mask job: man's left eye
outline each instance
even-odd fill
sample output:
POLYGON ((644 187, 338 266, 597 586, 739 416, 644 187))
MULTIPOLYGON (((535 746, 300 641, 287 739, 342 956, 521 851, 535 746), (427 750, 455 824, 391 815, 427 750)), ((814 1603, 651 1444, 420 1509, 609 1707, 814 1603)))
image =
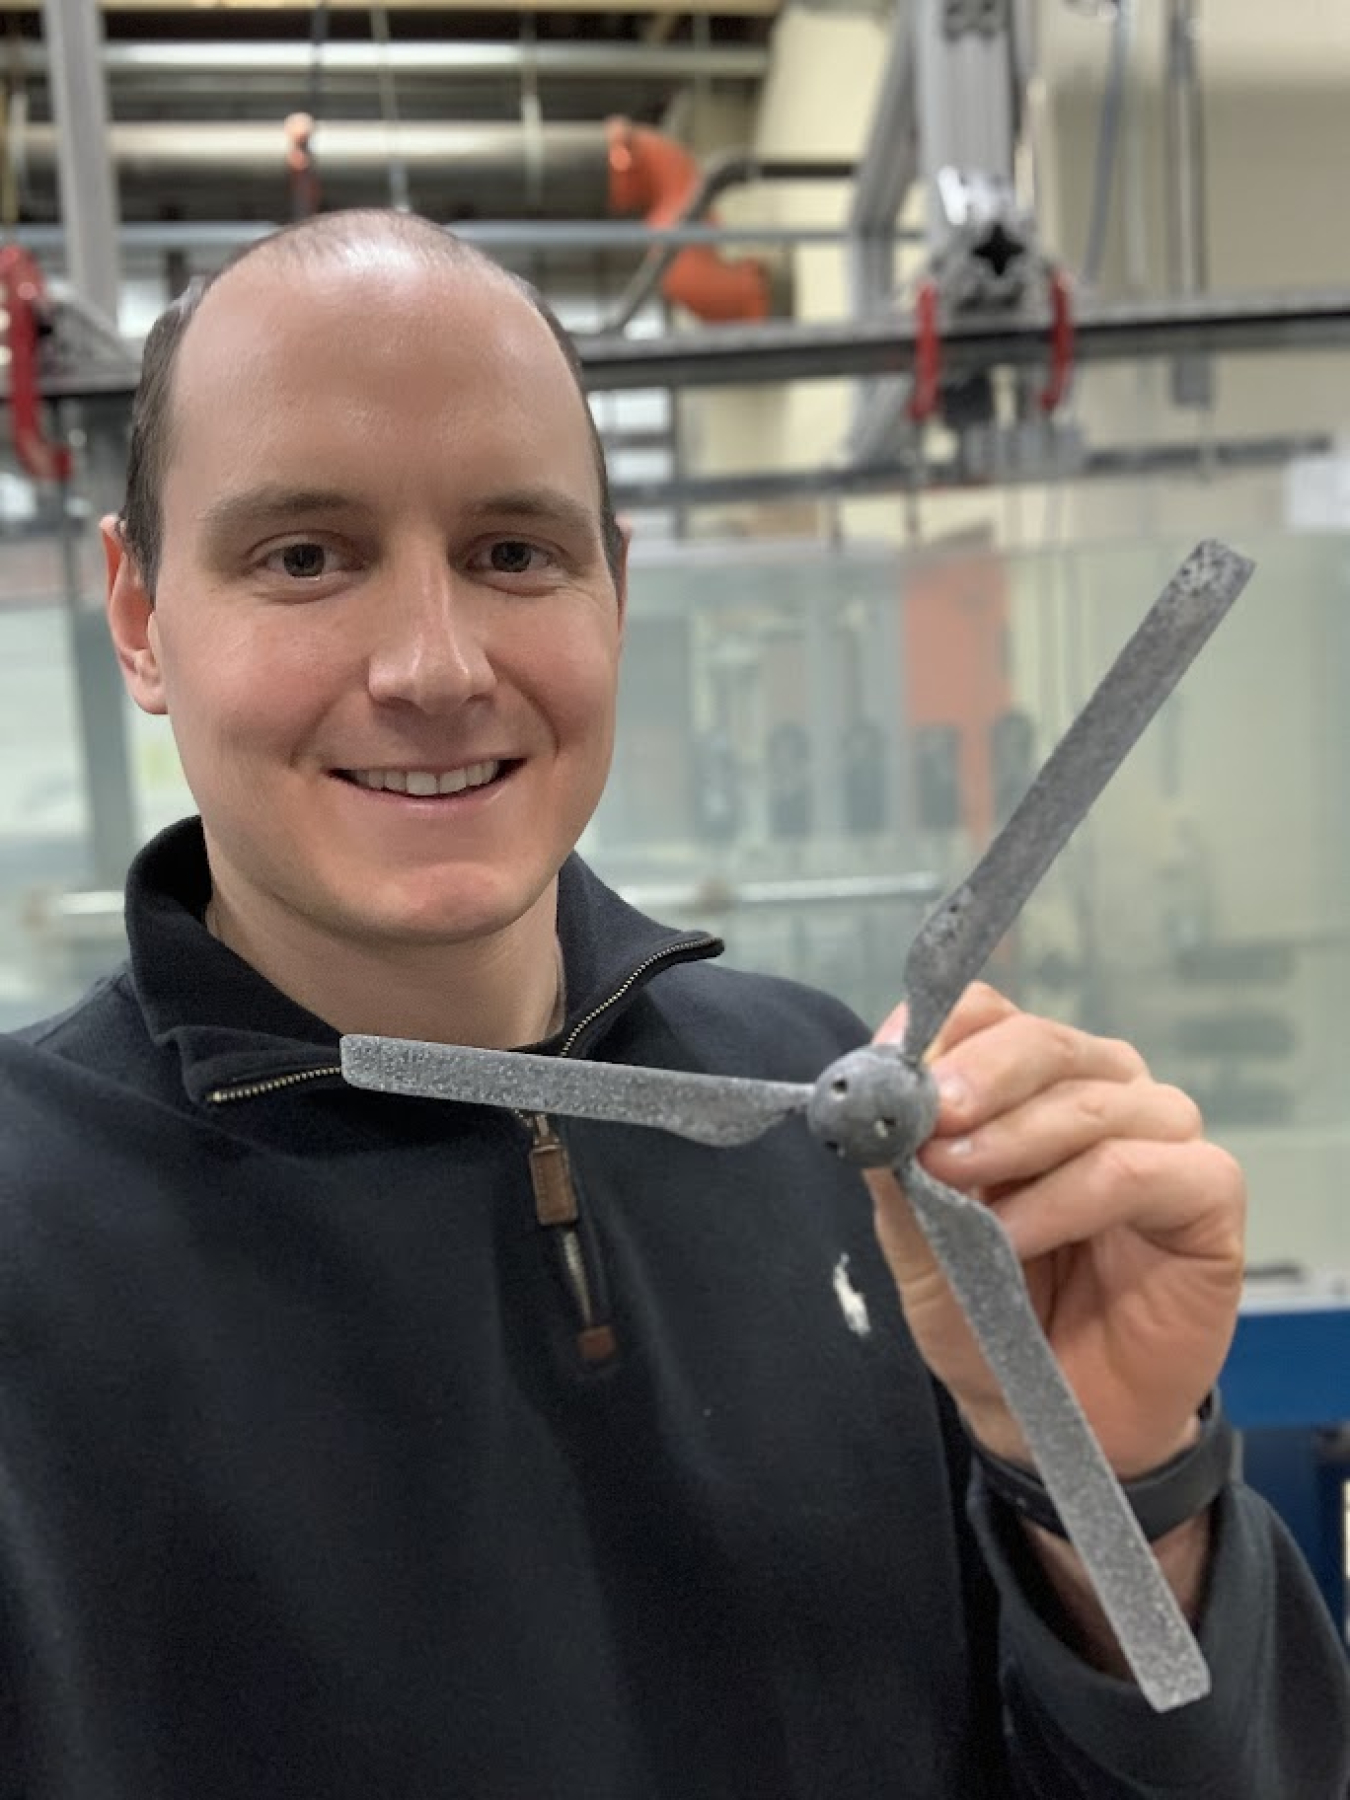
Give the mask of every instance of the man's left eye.
POLYGON ((303 580, 315 580, 330 571, 330 552, 325 545, 311 541, 298 541, 283 546, 271 553, 267 560, 270 565, 291 578, 303 580))
POLYGON ((514 574, 532 572, 544 566, 546 554, 536 546, 523 540, 498 540, 491 545, 488 554, 490 566, 496 572, 514 574))

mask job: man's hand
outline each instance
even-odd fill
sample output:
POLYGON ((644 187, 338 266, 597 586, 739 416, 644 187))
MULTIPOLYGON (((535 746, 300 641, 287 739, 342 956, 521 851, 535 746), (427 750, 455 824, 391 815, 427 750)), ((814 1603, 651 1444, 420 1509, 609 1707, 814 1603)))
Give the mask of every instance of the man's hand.
MULTIPOLYGON (((1181 1091, 1155 1082, 1132 1047, 1023 1013, 992 988, 975 983, 952 1011, 930 1055, 942 1103, 934 1133, 918 1159, 935 1178, 986 1201, 1009 1231, 1046 1336, 1112 1466, 1124 1480, 1162 1464, 1194 1438, 1198 1406, 1217 1378, 1234 1329, 1243 1269, 1244 1182, 1232 1157, 1205 1140, 1198 1110, 1181 1091)), ((1026 1447, 896 1181, 884 1171, 870 1174, 879 1238, 896 1279, 911 1330, 928 1365, 953 1395, 975 1437, 1001 1456, 1026 1463, 1026 1447)), ((896 1040, 905 1028, 902 1008, 880 1028, 878 1040, 896 1040)))

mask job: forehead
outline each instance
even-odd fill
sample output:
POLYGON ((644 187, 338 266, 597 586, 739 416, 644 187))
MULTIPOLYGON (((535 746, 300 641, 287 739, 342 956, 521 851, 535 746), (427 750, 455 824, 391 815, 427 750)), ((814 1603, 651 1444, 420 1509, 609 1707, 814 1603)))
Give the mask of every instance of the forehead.
POLYGON ((354 462, 373 472, 382 456, 406 455, 412 445, 426 458, 450 458, 456 467, 505 461, 511 479, 543 472, 533 465, 546 461, 554 478, 566 479, 570 470, 592 488, 596 481, 591 433, 584 399, 546 322, 504 275, 478 265, 434 262, 393 245, 300 264, 289 258, 260 256, 228 274, 209 292, 184 335, 174 379, 166 495, 177 477, 218 481, 233 466, 301 457, 354 462))

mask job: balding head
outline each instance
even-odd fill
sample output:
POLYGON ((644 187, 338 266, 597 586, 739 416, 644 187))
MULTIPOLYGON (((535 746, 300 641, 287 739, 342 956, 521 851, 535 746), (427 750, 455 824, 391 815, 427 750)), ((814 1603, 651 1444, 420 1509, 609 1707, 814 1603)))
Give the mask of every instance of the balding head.
POLYGON ((229 285, 236 272, 247 267, 295 272, 297 305, 305 304, 306 284, 318 278, 325 267, 354 270, 382 268, 390 258, 424 267, 429 275, 452 269, 501 286, 523 297, 547 325, 574 382, 590 433, 596 469, 602 536, 609 570, 618 582, 623 558, 623 539, 613 509, 603 448, 585 397, 580 360, 570 336, 537 290, 470 244, 417 215, 382 209, 355 209, 315 216, 285 227, 247 246, 213 275, 195 280, 158 318, 146 340, 140 379, 133 406, 124 504, 119 527, 148 594, 154 595, 163 548, 163 489, 178 426, 174 410, 175 375, 183 342, 210 294, 229 285))

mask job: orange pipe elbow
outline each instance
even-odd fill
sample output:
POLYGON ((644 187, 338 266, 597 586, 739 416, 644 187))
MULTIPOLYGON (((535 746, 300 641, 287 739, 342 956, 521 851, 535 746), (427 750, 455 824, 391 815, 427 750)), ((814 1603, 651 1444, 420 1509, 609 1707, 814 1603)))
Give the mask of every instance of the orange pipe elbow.
MULTIPOLYGON (((690 152, 670 137, 624 118, 611 118, 607 125, 610 211, 623 214, 641 213, 649 225, 659 227, 677 223, 700 182, 699 164, 690 152)), ((770 313, 769 280, 762 264, 750 258, 728 263, 713 247, 694 245, 679 251, 660 282, 662 295, 706 321, 763 320, 770 313)))

